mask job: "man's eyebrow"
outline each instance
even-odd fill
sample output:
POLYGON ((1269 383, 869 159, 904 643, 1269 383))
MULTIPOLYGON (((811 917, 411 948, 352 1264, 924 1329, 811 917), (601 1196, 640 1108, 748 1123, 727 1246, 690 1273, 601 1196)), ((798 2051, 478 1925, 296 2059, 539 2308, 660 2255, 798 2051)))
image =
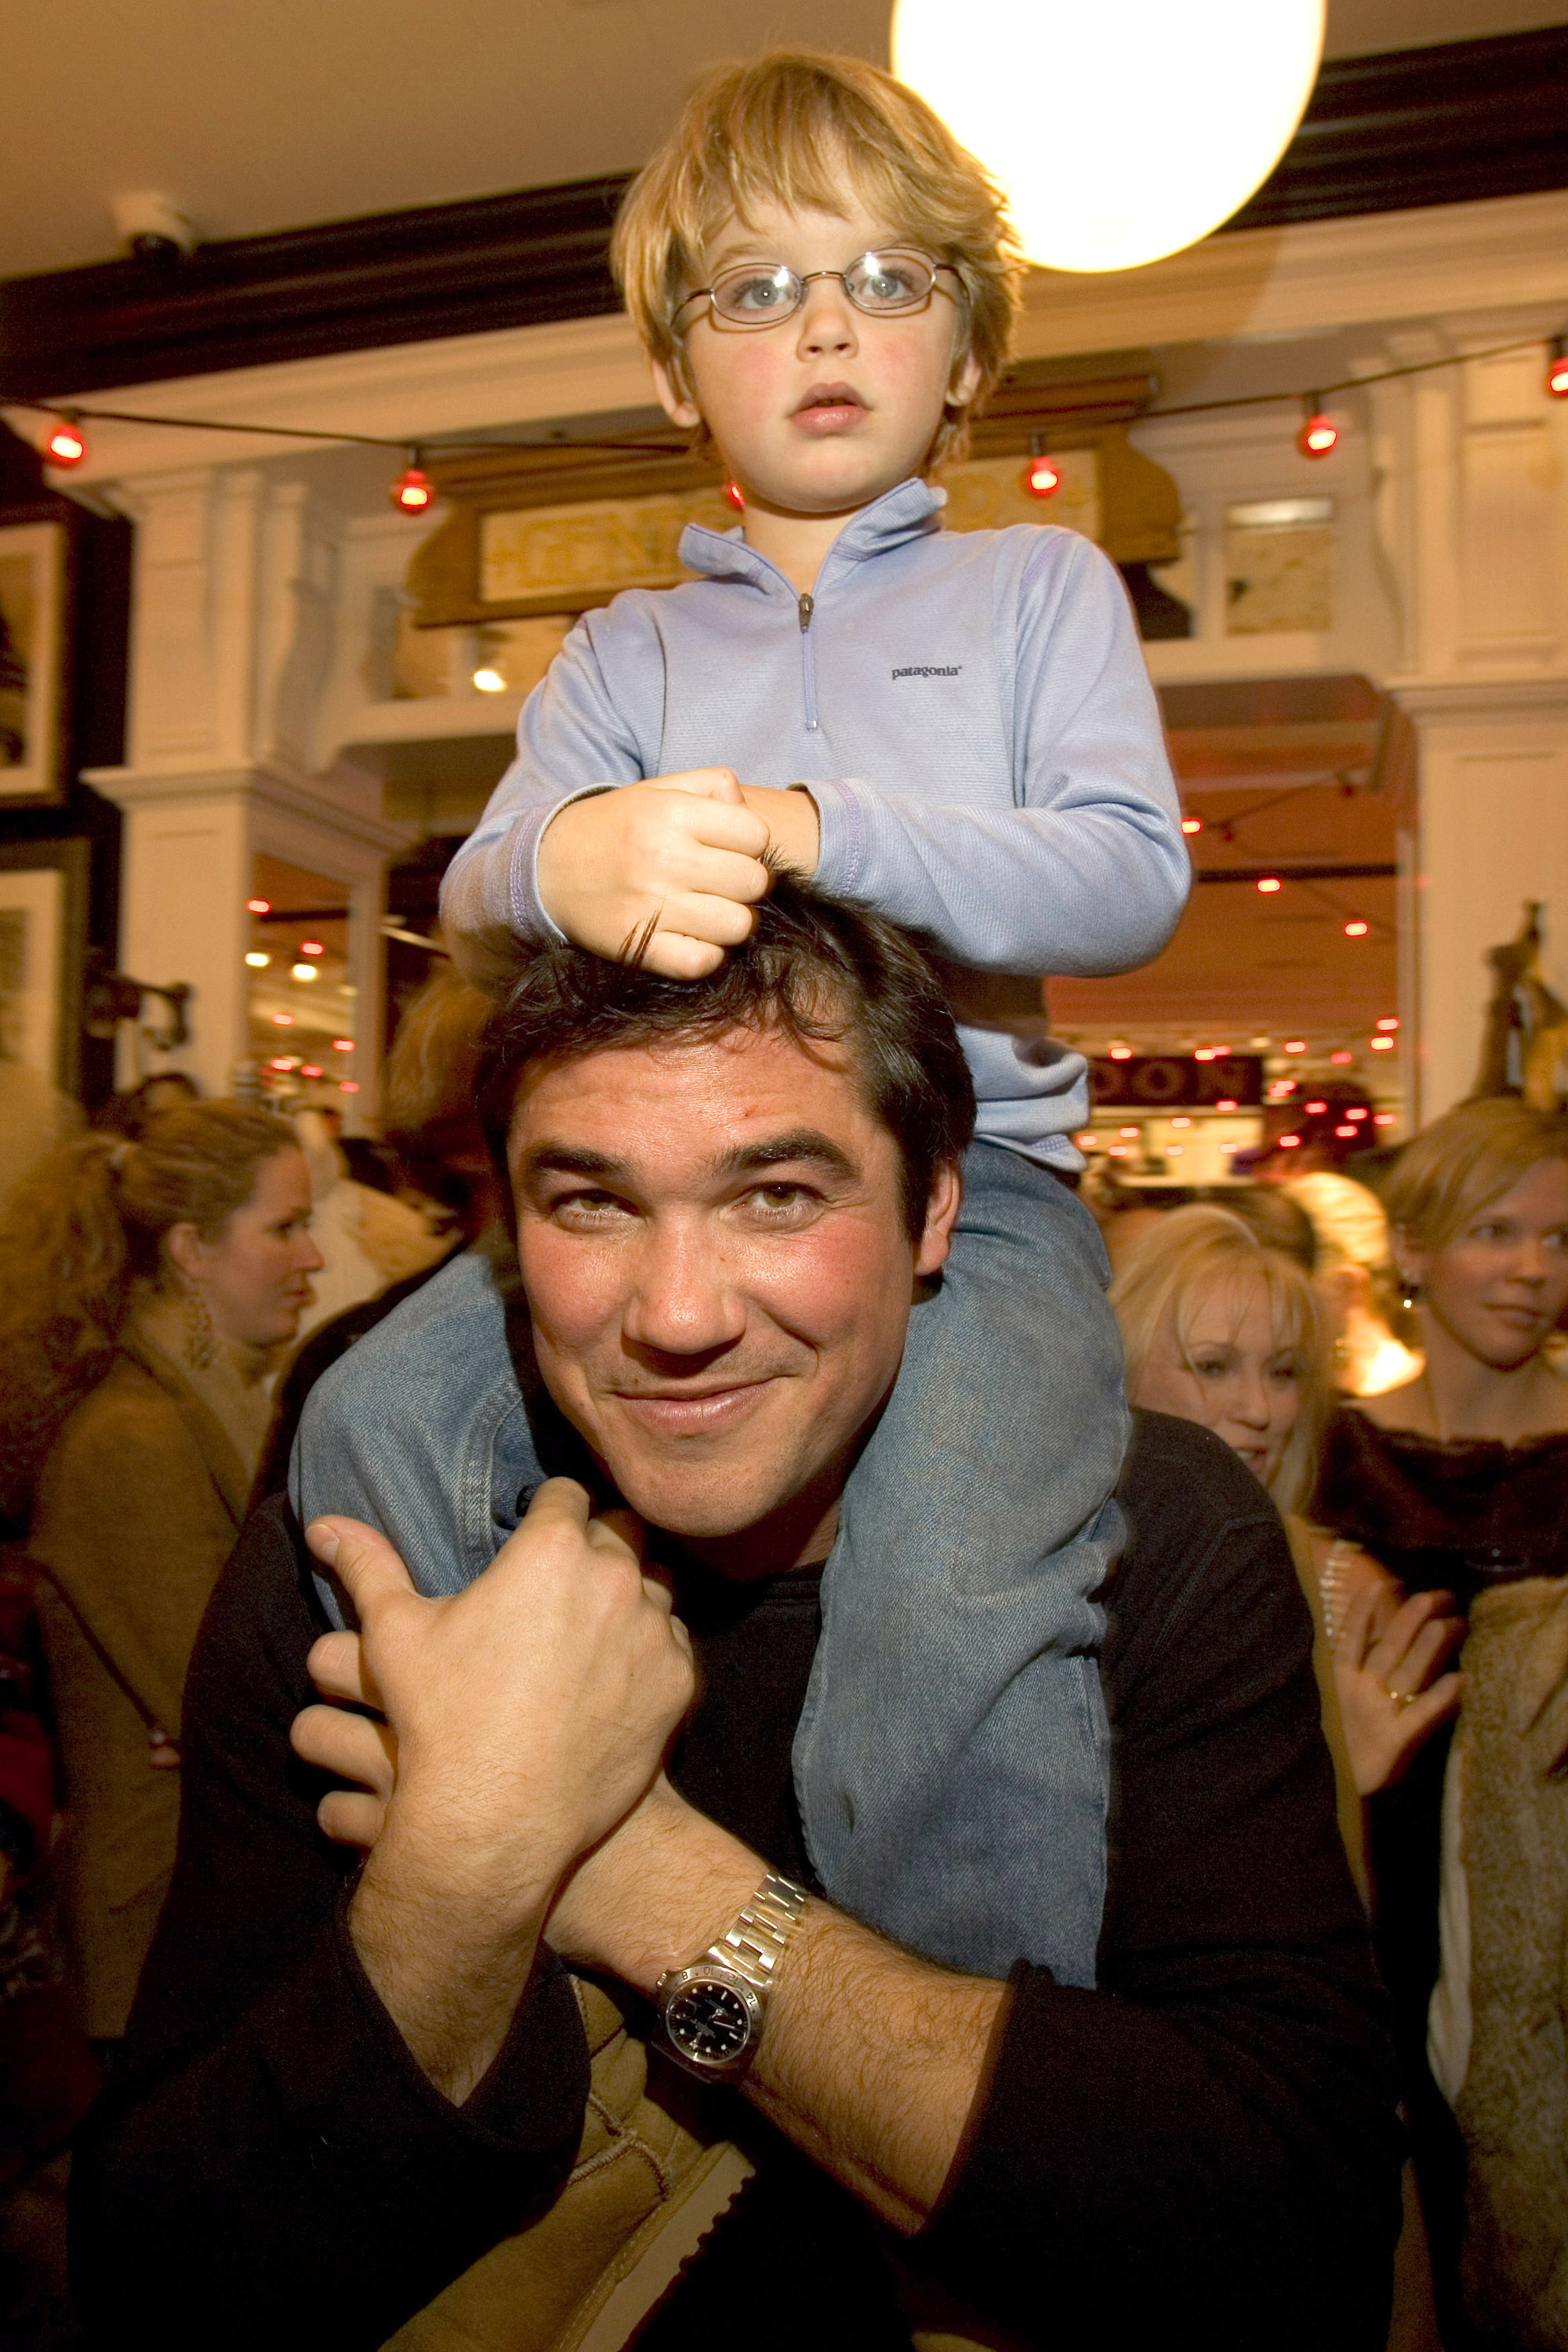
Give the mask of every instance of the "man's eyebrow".
POLYGON ((587 1149, 546 1142, 524 1153, 518 1173, 526 1177, 541 1173, 557 1173, 590 1177, 624 1177, 627 1172, 626 1162, 607 1154, 587 1149))
POLYGON ((861 1172, 856 1161, 827 1137, 815 1129, 802 1128, 751 1144, 738 1145, 717 1156, 710 1164, 716 1175, 742 1174, 793 1162, 807 1161, 841 1179, 854 1179, 861 1172))

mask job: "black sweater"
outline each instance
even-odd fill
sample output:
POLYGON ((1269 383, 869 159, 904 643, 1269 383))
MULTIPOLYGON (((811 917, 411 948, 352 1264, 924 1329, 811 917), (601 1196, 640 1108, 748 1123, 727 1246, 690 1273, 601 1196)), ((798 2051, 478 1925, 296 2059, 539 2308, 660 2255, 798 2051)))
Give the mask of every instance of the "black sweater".
MULTIPOLYGON (((1341 1845, 1310 1657, 1310 1625, 1277 1518, 1250 1474, 1209 1433, 1141 1414, 1121 1490, 1132 1534, 1111 1590, 1104 1667, 1117 1742, 1110 1894, 1096 1991, 1060 1988, 1046 1970, 1020 1969, 963 2160, 916 2253, 969 2304, 1034 2345, 1268 2347, 1270 2352, 1377 2352, 1386 2330, 1390 2252, 1398 2220, 1398 2140, 1381 1992, 1341 1845)), ((320 1838, 312 1814, 321 1783, 288 1749, 289 1723, 311 1696, 304 1658, 321 1625, 299 1533, 277 1500, 254 1515, 211 1604, 185 1699, 184 1809, 176 1875, 118 2070, 79 2148, 73 2195, 76 2284, 93 2341, 116 2340, 139 2310, 170 2345, 375 2347, 553 2189, 575 2152, 589 2073, 575 2002, 546 1952, 491 2074, 459 2110, 423 2077, 357 1963, 344 1916, 353 1859, 320 1838)), ((763 2157, 755 2179, 653 2326, 658 2346, 705 2346, 742 2312, 749 2347, 902 2345, 871 2224, 854 2202, 745 2114, 763 2157)), ((789 1744, 816 1640, 810 1586, 796 1577, 741 1599, 689 1595, 707 1692, 675 1767, 687 1794, 784 1870, 803 1871, 790 1798, 789 1744)))

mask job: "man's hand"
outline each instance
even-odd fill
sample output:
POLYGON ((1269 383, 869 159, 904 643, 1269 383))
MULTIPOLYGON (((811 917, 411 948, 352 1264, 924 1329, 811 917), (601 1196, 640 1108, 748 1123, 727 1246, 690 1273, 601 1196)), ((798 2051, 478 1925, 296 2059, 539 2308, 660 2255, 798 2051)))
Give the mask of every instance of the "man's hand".
POLYGON ((634 961, 668 978, 696 979, 717 970, 725 951, 751 936, 753 906, 767 895, 772 877, 762 859, 769 839, 767 822, 748 807, 737 780, 728 769, 707 769, 621 787, 569 803, 548 824, 539 845, 536 874, 542 908, 572 942, 607 959, 634 961))
POLYGON ((549 1482, 489 1570, 458 1597, 423 1600, 389 1543, 353 1520, 319 1520, 306 1532, 312 1552, 333 1566, 362 1622, 357 1654, 331 1636, 311 1654, 327 1685, 383 1713, 389 1743, 381 1770, 395 1759, 383 1828, 352 1902, 349 1924, 363 1966, 420 2065, 448 2098, 464 2099, 499 2051, 531 1969, 539 1935, 561 1877, 634 1807, 656 1777, 666 1741, 693 1695, 689 1645, 661 1587, 643 1575, 627 1521, 590 1520, 584 1490, 561 1479, 549 1482))

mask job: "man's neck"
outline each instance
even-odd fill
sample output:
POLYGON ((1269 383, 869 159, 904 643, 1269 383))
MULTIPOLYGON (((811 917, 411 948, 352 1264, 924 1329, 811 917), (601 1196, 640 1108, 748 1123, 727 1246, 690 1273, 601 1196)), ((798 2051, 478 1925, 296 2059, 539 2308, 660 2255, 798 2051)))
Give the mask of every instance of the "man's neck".
POLYGON ((735 1582, 750 1581, 826 1561, 837 1535, 843 1477, 836 1475, 826 1495, 819 1487, 800 1496, 752 1528, 718 1538, 679 1538, 680 1550, 715 1574, 735 1582))

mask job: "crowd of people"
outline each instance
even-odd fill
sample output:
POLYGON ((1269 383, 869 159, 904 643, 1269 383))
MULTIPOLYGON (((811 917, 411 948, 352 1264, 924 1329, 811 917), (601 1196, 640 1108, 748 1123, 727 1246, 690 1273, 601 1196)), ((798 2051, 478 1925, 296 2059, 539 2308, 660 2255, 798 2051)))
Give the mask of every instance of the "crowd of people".
POLYGON ((146 2318, 172 2343, 668 2352, 743 2335, 750 2347, 1188 2346, 1293 2352, 1568 2346, 1565 2006, 1568 1390, 1554 1358, 1568 1298, 1568 1118, 1509 1097, 1462 1105, 1359 1171, 1269 1152, 1219 1200, 1092 1214, 1073 1139, 1088 1113, 1084 1061, 1040 1034, 1037 973, 1133 969, 1171 936, 1189 879, 1177 799, 1122 583, 1086 539, 1054 530, 944 534, 932 475, 1005 364, 1020 264, 1000 194, 919 100, 858 62, 784 52, 711 77, 622 206, 615 263, 669 416, 722 451, 742 521, 683 539, 688 583, 585 614, 521 717, 518 755, 446 880, 452 960, 395 1041, 382 1152, 161 1077, 15 1174, 0 1213, 0 1500, 15 1538, 0 1591, 2 1990, 48 2033, 0 2039, 18 2167, 72 2137, 75 2292, 90 2343, 146 2318))

